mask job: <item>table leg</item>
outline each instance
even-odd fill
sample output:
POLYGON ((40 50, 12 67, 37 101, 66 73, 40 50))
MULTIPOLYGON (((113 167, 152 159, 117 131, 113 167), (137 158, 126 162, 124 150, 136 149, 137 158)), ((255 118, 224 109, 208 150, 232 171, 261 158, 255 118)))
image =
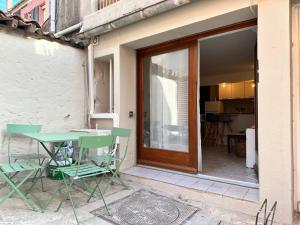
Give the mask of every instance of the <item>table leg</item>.
POLYGON ((228 153, 232 152, 231 151, 230 144, 230 140, 231 140, 230 136, 227 136, 227 141, 228 149, 228 153))
POLYGON ((58 167, 59 165, 55 159, 55 158, 59 151, 62 146, 63 146, 64 142, 61 143, 57 150, 54 154, 47 148, 43 142, 40 142, 40 143, 47 152, 49 155, 51 159, 50 160, 48 163, 49 166, 52 161, 53 161, 55 162, 58 167))

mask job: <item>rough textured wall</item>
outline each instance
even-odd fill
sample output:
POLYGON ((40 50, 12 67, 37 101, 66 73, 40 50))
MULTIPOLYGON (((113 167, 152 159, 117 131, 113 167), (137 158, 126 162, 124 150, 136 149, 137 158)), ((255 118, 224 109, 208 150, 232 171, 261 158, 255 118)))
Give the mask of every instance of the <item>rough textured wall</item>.
POLYGON ((80 22, 80 0, 57 0, 56 11, 56 32, 63 30, 67 28, 80 22))
POLYGON ((98 10, 98 1, 96 0, 57 0, 56 21, 56 30, 57 32, 67 28, 80 22, 84 16, 88 15, 98 10))
MULTIPOLYGON (((72 128, 81 128, 85 127, 86 121, 86 86, 85 75, 83 64, 86 60, 86 55, 84 51, 67 46, 52 42, 30 38, 19 35, 9 34, 4 31, 0 30, 0 47, 1 51, 0 58, 0 142, 0 162, 7 161, 7 139, 5 129, 6 123, 30 123, 43 125, 43 131, 48 132, 58 132, 67 131, 72 128)), ((36 147, 36 143, 23 138, 17 138, 17 142, 13 144, 13 153, 35 151, 36 147)))

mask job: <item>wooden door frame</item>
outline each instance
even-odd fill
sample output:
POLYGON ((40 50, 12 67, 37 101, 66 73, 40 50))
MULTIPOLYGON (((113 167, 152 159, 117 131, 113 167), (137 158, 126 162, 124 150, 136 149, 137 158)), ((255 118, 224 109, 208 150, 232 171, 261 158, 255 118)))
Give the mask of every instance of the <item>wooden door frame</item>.
POLYGON ((194 173, 198 173, 198 137, 197 116, 198 110, 197 95, 198 77, 199 73, 198 68, 198 40, 202 38, 224 33, 257 25, 257 19, 251 20, 208 31, 179 39, 163 43, 153 46, 137 50, 137 163, 143 164, 187 172, 194 173), (189 49, 189 88, 188 92, 189 97, 188 101, 189 119, 189 153, 175 151, 150 148, 145 148, 143 145, 143 128, 144 124, 143 101, 143 59, 146 57, 153 56, 187 48, 189 49))
POLYGON ((158 46, 143 50, 138 52, 138 68, 137 91, 137 115, 138 121, 137 125, 138 135, 138 154, 137 162, 139 163, 182 171, 196 173, 198 164, 197 157, 197 112, 196 103, 197 92, 196 94, 197 78, 198 74, 196 64, 198 60, 197 57, 197 40, 189 40, 184 42, 180 41, 180 43, 174 42, 164 46, 158 46), (183 49, 188 49, 188 101, 188 117, 189 149, 188 153, 178 151, 144 147, 143 142, 143 128, 144 124, 143 107, 143 60, 144 58, 174 51, 183 49))

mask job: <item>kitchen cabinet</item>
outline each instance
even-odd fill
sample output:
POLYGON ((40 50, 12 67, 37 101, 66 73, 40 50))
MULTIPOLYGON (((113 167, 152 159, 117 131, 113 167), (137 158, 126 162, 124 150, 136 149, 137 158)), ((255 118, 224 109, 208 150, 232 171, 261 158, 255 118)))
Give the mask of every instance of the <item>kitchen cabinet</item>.
POLYGON ((231 98, 234 99, 240 99, 244 98, 245 93, 244 89, 245 91, 245 85, 244 83, 246 82, 238 82, 236 83, 232 83, 231 88, 232 86, 232 93, 231 98))
POLYGON ((254 82, 252 81, 245 81, 245 98, 254 98, 255 94, 255 89, 254 82))
POLYGON ((255 94, 255 89, 254 82, 251 80, 247 80, 247 81, 231 83, 223 83, 219 84, 219 100, 234 99, 239 99, 254 98, 255 94))
POLYGON ((231 99, 232 93, 231 94, 232 90, 232 86, 231 83, 221 83, 223 84, 219 84, 219 100, 231 99))

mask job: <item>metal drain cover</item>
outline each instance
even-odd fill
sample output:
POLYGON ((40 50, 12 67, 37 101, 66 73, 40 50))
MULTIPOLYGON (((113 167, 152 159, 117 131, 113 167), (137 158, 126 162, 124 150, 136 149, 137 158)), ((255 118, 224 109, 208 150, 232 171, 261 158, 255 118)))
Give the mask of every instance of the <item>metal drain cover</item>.
POLYGON ((109 204, 108 207, 111 216, 108 215, 104 207, 98 208, 91 212, 92 214, 110 222, 116 225, 180 225, 193 215, 199 209, 194 207, 175 200, 171 198, 166 197, 144 189, 141 189, 124 198, 118 200, 109 204))
POLYGON ((176 221, 180 214, 179 210, 173 202, 169 200, 164 200, 157 198, 153 198, 153 195, 152 198, 144 198, 134 199, 130 201, 124 203, 120 205, 117 211, 117 215, 124 221, 131 225, 142 225, 140 224, 146 225, 163 224, 168 225, 166 224, 171 224, 176 221))

